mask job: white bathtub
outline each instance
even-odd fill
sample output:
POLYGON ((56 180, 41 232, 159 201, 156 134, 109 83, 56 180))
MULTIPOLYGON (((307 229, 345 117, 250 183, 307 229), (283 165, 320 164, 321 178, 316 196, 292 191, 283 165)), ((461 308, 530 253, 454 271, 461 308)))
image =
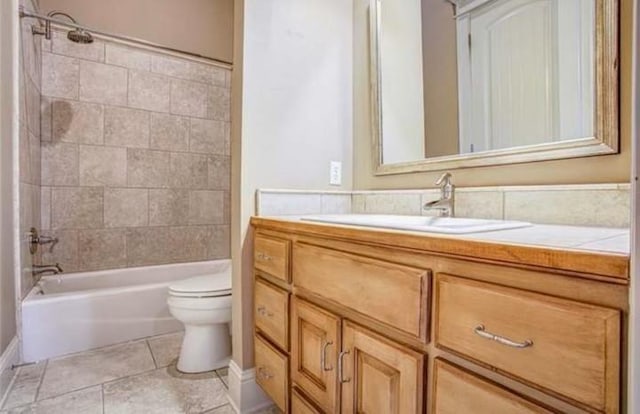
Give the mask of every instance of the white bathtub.
POLYGON ((178 331, 183 326, 169 314, 166 300, 168 285, 174 281, 208 273, 230 272, 230 260, 215 261, 120 269, 43 277, 27 296, 22 305, 22 333, 23 355, 25 362, 31 362, 135 339, 178 331))

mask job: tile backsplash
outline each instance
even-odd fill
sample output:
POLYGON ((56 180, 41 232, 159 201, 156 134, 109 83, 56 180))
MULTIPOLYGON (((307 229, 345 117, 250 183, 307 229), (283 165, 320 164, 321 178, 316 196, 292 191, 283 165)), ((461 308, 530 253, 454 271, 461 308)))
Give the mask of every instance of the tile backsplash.
POLYGON ((38 195, 42 201, 41 225, 45 234, 57 237, 60 242, 42 254, 45 263, 59 262, 67 272, 225 258, 229 257, 230 125, 230 70, 201 61, 150 49, 133 47, 98 37, 90 46, 69 42, 63 33, 54 31, 52 41, 42 41, 42 189, 38 195))
MULTIPOLYGON (((585 185, 533 186, 508 187, 456 188, 455 199, 455 216, 462 217, 529 221, 534 223, 584 226, 625 228, 630 226, 630 186, 626 184, 585 185)), ((440 193, 438 189, 422 190, 370 191, 336 192, 271 190, 259 190, 257 196, 257 214, 264 216, 319 214, 389 214, 412 215, 437 215, 437 212, 424 211, 422 207, 426 202, 439 199, 440 193)))

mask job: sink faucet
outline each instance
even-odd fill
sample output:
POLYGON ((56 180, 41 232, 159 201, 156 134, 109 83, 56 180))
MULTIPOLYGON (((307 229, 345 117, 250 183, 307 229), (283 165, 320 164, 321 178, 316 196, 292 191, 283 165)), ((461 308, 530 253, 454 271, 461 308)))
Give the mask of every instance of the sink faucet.
POLYGON ((58 274, 63 272, 63 270, 60 265, 57 263, 54 265, 33 265, 32 268, 32 272, 33 276, 38 276, 47 273, 58 274))
POLYGON ((440 199, 429 202, 424 205, 423 209, 427 211, 432 210, 438 210, 441 217, 454 217, 455 187, 452 183, 451 179, 452 177, 451 173, 447 172, 442 174, 435 183, 435 185, 440 187, 441 192, 440 199))

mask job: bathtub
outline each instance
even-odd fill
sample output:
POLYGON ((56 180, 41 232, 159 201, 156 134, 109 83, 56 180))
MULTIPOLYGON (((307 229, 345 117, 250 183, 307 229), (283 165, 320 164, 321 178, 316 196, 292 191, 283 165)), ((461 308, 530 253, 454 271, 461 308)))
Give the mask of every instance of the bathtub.
POLYGON ((230 272, 230 260, 154 266, 49 276, 43 277, 22 302, 22 340, 24 362, 31 362, 127 341, 182 330, 182 325, 169 314, 166 300, 168 285, 174 281, 208 273, 230 272))

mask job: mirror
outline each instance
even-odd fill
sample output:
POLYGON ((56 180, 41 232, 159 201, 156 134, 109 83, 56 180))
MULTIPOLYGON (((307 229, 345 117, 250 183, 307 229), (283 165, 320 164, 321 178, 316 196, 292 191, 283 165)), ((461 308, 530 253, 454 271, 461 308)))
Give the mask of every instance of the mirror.
POLYGON ((618 153, 618 34, 617 0, 370 0, 370 18, 372 129, 375 137, 377 174, 387 174, 505 164, 618 153))

